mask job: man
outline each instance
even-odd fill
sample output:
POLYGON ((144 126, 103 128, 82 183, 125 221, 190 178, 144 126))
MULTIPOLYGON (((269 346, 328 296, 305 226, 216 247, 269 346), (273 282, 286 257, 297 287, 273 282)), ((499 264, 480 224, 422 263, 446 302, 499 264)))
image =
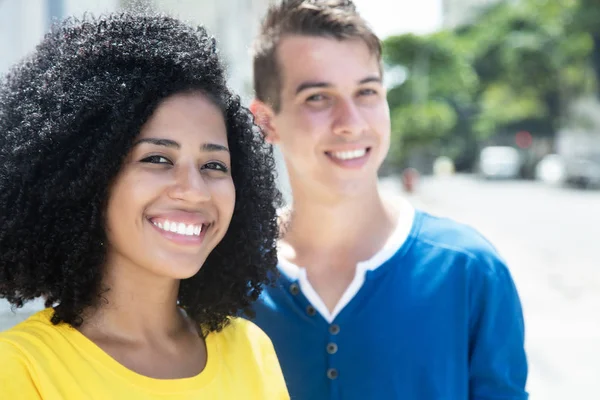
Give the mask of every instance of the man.
POLYGON ((524 347, 524 325, 520 302, 509 271, 490 243, 469 227, 416 210, 407 202, 385 200, 379 192, 377 172, 389 149, 390 119, 382 77, 380 42, 357 13, 351 0, 285 0, 270 8, 257 39, 254 58, 256 100, 250 106, 269 141, 280 146, 288 170, 293 197, 292 206, 282 214, 282 236, 279 255, 281 275, 275 287, 267 287, 255 307, 255 321, 272 338, 293 400, 360 399, 452 400, 465 399, 526 399, 527 362, 524 347))

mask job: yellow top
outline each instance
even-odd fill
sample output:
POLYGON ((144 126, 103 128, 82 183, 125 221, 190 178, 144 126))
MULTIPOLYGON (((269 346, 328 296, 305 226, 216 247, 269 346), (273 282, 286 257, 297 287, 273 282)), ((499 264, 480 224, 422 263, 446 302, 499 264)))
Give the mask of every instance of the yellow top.
POLYGON ((120 364, 74 328, 67 324, 53 325, 50 321, 53 311, 49 308, 34 315, 25 321, 0 334, 0 399, 20 400, 41 399, 48 400, 117 399, 132 400, 171 399, 175 400, 194 399, 237 399, 280 400, 289 398, 280 367, 271 342, 264 332, 247 320, 236 318, 220 332, 209 334, 206 339, 207 363, 204 370, 195 377, 180 379, 153 379, 136 373, 120 364))

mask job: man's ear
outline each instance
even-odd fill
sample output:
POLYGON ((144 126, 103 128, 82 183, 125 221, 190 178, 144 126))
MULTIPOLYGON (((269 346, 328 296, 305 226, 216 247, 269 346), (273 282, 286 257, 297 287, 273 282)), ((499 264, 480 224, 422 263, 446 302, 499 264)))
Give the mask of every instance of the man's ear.
POLYGON ((251 103, 249 108, 254 116, 255 122, 261 129, 264 135, 267 142, 271 144, 276 144, 279 140, 279 136, 275 128, 273 120, 275 114, 272 108, 268 105, 258 99, 254 99, 251 103))

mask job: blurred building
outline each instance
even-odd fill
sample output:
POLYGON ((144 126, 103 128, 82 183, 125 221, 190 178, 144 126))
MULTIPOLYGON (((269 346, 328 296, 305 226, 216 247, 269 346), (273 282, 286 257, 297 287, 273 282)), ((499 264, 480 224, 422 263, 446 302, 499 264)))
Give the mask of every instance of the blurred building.
POLYGON ((204 24, 211 33, 217 38, 219 47, 228 66, 230 85, 248 101, 252 93, 252 68, 250 52, 251 41, 258 29, 260 20, 269 5, 273 0, 162 0, 153 0, 154 5, 159 9, 170 12, 181 18, 196 24, 204 24))
POLYGON ((230 84, 245 100, 249 100, 252 94, 250 47, 252 39, 257 31, 260 19, 272 0, 0 0, 0 73, 4 73, 11 65, 31 51, 48 29, 52 20, 69 16, 81 16, 85 13, 97 14, 126 8, 145 7, 169 13, 194 24, 203 24, 217 38, 219 47, 228 66, 230 84))

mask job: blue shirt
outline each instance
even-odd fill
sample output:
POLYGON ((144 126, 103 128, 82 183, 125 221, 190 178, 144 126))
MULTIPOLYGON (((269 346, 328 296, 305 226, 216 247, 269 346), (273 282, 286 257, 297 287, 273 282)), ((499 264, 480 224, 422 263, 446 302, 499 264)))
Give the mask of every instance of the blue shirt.
POLYGON ((396 251, 376 268, 365 272, 364 281, 354 296, 329 323, 308 300, 297 280, 282 273, 275 287, 266 287, 255 307, 255 322, 269 335, 275 346, 292 400, 352 400, 356 399, 451 400, 467 399, 488 400, 528 399, 525 387, 528 369, 524 345, 524 323, 519 297, 508 269, 493 247, 473 229, 448 219, 438 218, 417 210, 407 237, 396 251))

